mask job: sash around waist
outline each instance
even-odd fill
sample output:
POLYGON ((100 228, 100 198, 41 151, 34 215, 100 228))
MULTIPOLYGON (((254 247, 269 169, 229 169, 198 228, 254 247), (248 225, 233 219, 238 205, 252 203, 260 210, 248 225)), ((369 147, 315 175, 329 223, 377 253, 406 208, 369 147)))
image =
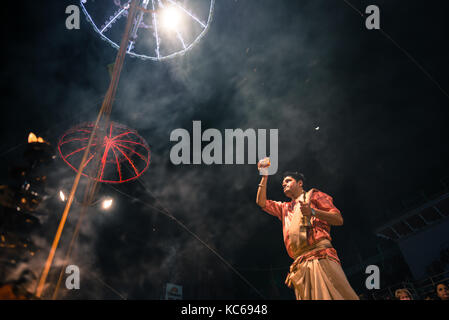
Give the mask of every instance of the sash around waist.
POLYGON ((298 266, 302 261, 305 254, 329 248, 333 248, 330 241, 328 239, 324 239, 320 241, 311 246, 306 247, 303 249, 297 254, 295 254, 295 259, 291 266, 285 282, 288 287, 292 288, 292 283, 291 279, 294 275, 298 266))
POLYGON ((332 246, 331 242, 327 239, 323 239, 310 246, 307 246, 298 250, 294 252, 294 259, 296 259, 301 256, 307 253, 319 250, 328 248, 332 248, 332 246))

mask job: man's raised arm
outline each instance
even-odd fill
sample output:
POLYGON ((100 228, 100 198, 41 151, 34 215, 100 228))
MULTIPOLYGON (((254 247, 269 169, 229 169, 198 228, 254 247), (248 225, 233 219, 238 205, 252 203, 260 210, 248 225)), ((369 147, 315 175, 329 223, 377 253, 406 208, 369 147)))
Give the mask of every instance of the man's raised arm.
MULTIPOLYGON (((266 197, 266 193, 267 181, 268 177, 267 175, 263 175, 261 181, 260 181, 257 193, 256 202, 261 208, 264 208, 266 206, 266 202, 267 198, 266 197)), ((258 169, 261 170, 263 168, 262 161, 259 161, 258 165, 258 169)))

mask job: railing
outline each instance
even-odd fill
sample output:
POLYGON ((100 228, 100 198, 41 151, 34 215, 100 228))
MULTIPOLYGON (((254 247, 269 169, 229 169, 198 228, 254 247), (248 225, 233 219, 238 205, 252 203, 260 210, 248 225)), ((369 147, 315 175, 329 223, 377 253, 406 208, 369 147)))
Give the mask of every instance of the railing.
POLYGON ((425 297, 429 295, 433 295, 435 291, 435 287, 437 283, 443 282, 447 283, 449 280, 449 271, 445 271, 445 272, 438 274, 420 281, 417 281, 416 284, 417 290, 421 297, 425 297))
POLYGON ((449 283, 449 270, 442 273, 421 280, 410 282, 412 281, 406 281, 395 284, 390 286, 386 288, 372 293, 373 300, 385 300, 387 295, 392 299, 394 299, 395 290, 402 288, 407 289, 411 292, 413 299, 418 300, 424 299, 428 296, 433 296, 435 292, 435 285, 441 282, 449 283))

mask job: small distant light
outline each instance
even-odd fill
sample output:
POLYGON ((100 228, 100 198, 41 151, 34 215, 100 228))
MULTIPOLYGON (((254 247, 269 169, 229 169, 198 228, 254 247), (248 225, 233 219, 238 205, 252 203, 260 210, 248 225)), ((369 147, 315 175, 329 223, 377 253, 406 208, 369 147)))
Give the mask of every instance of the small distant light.
POLYGON ((59 194, 61 201, 65 202, 66 198, 65 195, 62 190, 58 192, 60 193, 59 194))
POLYGON ((32 132, 30 132, 28 138, 28 143, 32 143, 37 142, 37 138, 35 134, 32 132))
POLYGON ((28 143, 43 143, 45 142, 42 137, 38 137, 33 133, 31 131, 28 137, 28 143))
POLYGON ((102 204, 102 208, 105 210, 107 210, 111 208, 113 201, 113 199, 107 199, 103 201, 102 204))
POLYGON ((317 131, 321 128, 319 126, 314 129, 317 131))

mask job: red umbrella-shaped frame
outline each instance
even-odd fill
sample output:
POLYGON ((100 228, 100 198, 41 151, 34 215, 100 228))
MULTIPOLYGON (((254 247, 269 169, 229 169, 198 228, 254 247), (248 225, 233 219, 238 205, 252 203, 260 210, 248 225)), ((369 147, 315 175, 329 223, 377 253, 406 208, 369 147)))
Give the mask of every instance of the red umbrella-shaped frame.
MULTIPOLYGON (((106 131, 103 141, 99 141, 100 138, 99 129, 97 128, 83 171, 83 175, 104 183, 124 183, 138 178, 148 169, 150 162, 150 149, 147 143, 136 131, 118 123, 111 122, 106 131)), ((89 138, 94 126, 94 123, 84 123, 66 131, 59 140, 58 147, 59 153, 64 161, 76 172, 80 166, 83 154, 88 144, 89 138)))

